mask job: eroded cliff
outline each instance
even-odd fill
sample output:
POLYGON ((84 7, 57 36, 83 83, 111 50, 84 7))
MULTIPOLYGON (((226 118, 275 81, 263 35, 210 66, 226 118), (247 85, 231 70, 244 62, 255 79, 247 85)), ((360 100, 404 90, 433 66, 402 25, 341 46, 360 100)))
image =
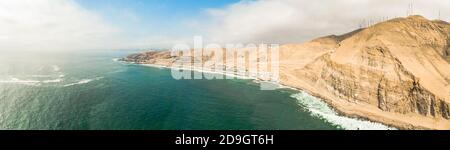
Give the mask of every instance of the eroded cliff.
MULTIPOLYGON (((447 52, 449 45, 449 24, 445 22, 430 21, 420 16, 412 16, 407 18, 400 18, 381 23, 355 33, 341 41, 337 42, 335 49, 330 50, 325 54, 313 60, 304 67, 285 67, 285 73, 294 72, 296 77, 304 83, 294 84, 320 95, 327 95, 329 103, 343 103, 340 100, 355 104, 353 107, 366 106, 371 110, 360 110, 356 108, 352 110, 344 110, 352 108, 335 108, 344 112, 352 111, 352 114, 377 121, 386 122, 386 113, 376 113, 380 111, 396 114, 395 120, 388 123, 401 128, 413 128, 450 129, 449 102, 450 95, 449 79, 450 75, 447 52), (424 117, 433 118, 427 121, 424 117)), ((288 57, 285 61, 293 62, 288 57)), ((291 81, 287 80, 287 85, 291 81)))

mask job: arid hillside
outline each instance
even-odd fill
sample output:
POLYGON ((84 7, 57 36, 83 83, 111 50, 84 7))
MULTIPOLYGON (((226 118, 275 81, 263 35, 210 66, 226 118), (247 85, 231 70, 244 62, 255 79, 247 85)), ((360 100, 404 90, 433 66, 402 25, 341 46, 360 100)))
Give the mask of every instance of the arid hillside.
POLYGON ((420 16, 412 16, 407 18, 399 18, 377 24, 368 28, 356 31, 349 35, 324 37, 296 47, 282 49, 283 83, 304 89, 327 100, 333 106, 344 114, 357 117, 362 117, 406 129, 450 129, 450 112, 449 108, 450 98, 450 66, 448 60, 450 25, 442 21, 430 21, 420 16), (318 53, 322 55, 310 58, 309 62, 295 60, 303 53, 318 53), (322 47, 311 47, 315 42, 322 47))
MULTIPOLYGON (((342 114, 347 116, 362 118, 383 123, 403 129, 450 129, 450 24, 444 21, 432 21, 420 16, 412 16, 405 18, 397 18, 339 36, 335 35, 319 38, 303 44, 291 44, 281 45, 279 50, 280 80, 282 84, 305 90, 311 94, 321 98, 342 114)), ((181 58, 172 55, 167 51, 154 51, 129 56, 122 60, 145 64, 152 64, 168 66, 181 58)), ((194 61, 208 60, 215 54, 203 51, 193 55, 203 55, 200 60, 191 60, 194 61)), ((256 58, 248 61, 258 62, 262 59, 256 58)), ((212 67, 204 64, 205 69, 212 67)), ((245 70, 250 70, 247 65, 245 70)), ((226 64, 230 67, 234 64, 226 64)))

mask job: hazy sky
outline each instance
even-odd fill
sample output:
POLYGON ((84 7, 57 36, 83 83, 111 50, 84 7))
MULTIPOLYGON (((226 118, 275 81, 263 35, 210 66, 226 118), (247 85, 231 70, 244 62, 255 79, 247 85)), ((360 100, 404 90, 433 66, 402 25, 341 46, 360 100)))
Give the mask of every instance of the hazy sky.
POLYGON ((198 0, 194 1, 182 0, 1 0, 0 5, 0 50, 80 50, 113 49, 157 48, 161 47, 170 48, 173 44, 182 43, 191 43, 194 35, 199 35, 204 37, 206 41, 225 43, 245 43, 249 42, 262 43, 301 43, 316 37, 332 34, 339 34, 351 31, 357 28, 360 22, 364 19, 378 20, 384 17, 405 17, 409 5, 412 1, 415 14, 419 14, 431 19, 438 19, 440 10, 442 20, 450 21, 450 0, 313 0, 198 0))

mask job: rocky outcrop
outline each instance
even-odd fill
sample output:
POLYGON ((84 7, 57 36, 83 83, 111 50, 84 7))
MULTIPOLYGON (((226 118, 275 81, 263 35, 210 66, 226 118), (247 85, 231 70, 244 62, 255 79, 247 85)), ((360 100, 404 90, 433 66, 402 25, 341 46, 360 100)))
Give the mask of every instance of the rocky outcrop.
MULTIPOLYGON (((298 73, 303 75, 298 78, 317 89, 322 89, 321 92, 325 92, 333 96, 347 101, 356 105, 362 105, 375 106, 381 111, 405 115, 416 114, 424 117, 449 120, 449 110, 448 94, 450 90, 447 89, 442 92, 430 90, 434 85, 423 86, 421 82, 434 82, 439 80, 442 87, 448 88, 448 75, 441 70, 450 69, 448 63, 439 63, 435 60, 428 62, 427 57, 437 58, 440 53, 433 54, 433 50, 448 49, 448 43, 447 39, 449 32, 445 32, 442 25, 437 26, 415 16, 402 20, 396 20, 390 23, 382 24, 357 34, 339 43, 336 52, 332 51, 324 55, 302 68, 295 70, 298 73), (424 65, 425 68, 433 68, 428 70, 416 69, 412 67, 423 67, 423 66, 409 66, 409 68, 404 66, 404 60, 410 60, 406 63, 417 62, 414 64, 424 65), (421 30, 430 30, 437 31, 431 40, 427 38, 425 33, 423 36, 415 32, 424 32, 421 30), (387 27, 391 30, 398 31, 407 30, 400 33, 392 33, 382 29, 387 27), (409 41, 401 43, 394 40, 417 40, 416 43, 409 41), (403 25, 395 29, 392 24, 398 24, 399 22, 403 25), (402 55, 398 55, 398 50, 400 46, 403 50, 402 55), (411 26, 419 28, 416 30, 410 29, 411 26), (419 24, 412 19, 420 19, 419 24), (434 71, 438 74, 427 73, 434 71), (396 50, 396 55, 391 52, 396 50), (433 41, 444 41, 439 43, 433 41), (403 49, 409 49, 407 52, 403 49), (405 37, 401 39, 397 37, 405 37), (416 75, 416 72, 421 73, 416 75)), ((443 53, 444 59, 447 54, 443 53)))
MULTIPOLYGON (((303 72, 305 75, 302 79, 309 82, 311 85, 321 86, 328 91, 338 97, 352 102, 362 102, 370 105, 374 105, 384 111, 405 114, 412 113, 416 113, 424 116, 441 117, 449 119, 449 104, 420 85, 420 80, 415 77, 405 70, 399 62, 386 52, 379 51, 385 58, 371 59, 376 55, 363 59, 366 63, 359 66, 355 66, 338 64, 330 60, 329 55, 326 55, 316 62, 307 66, 303 72), (313 68, 322 68, 320 72, 315 72, 313 68), (391 73, 395 74, 387 75, 391 73)), ((376 49, 382 50, 380 47, 376 49)))
POLYGON ((133 63, 142 64, 154 64, 160 62, 160 61, 172 63, 176 58, 175 56, 171 56, 170 52, 168 51, 147 51, 149 52, 145 52, 134 54, 132 54, 124 58, 121 58, 120 61, 133 62, 133 63))

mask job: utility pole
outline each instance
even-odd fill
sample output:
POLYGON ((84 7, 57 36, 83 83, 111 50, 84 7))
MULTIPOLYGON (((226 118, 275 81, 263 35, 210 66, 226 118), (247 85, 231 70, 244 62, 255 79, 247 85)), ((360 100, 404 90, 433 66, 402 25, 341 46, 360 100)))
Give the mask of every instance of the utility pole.
POLYGON ((441 11, 439 9, 438 14, 438 20, 441 20, 441 11))
POLYGON ((410 16, 414 14, 413 0, 410 0, 412 1, 408 4, 407 15, 408 16, 410 16))
POLYGON ((410 14, 410 5, 411 7, 410 3, 408 3, 408 7, 406 11, 406 16, 408 17, 410 14))

